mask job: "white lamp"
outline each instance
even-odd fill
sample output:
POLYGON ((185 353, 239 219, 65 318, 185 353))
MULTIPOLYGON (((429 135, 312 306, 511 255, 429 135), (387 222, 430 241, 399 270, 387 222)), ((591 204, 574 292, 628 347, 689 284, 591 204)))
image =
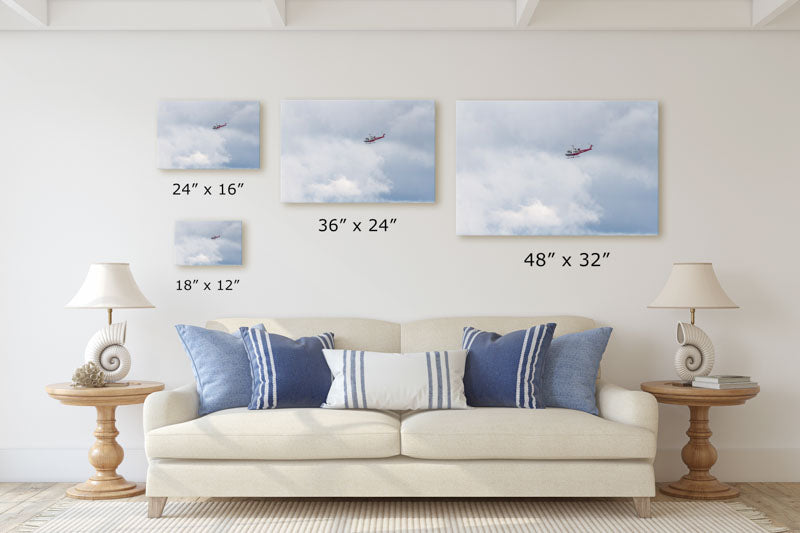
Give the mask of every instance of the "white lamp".
POLYGON ((128 374, 130 367, 130 354, 124 346, 127 322, 112 324, 112 309, 131 308, 150 308, 154 307, 141 292, 133 277, 128 263, 96 263, 91 265, 82 286, 66 307, 71 308, 108 309, 108 326, 97 332, 90 340, 85 352, 85 362, 93 361, 102 368, 106 374, 106 381, 113 382, 121 380, 128 374))
POLYGON ((674 263, 672 271, 662 291, 648 307, 653 308, 682 308, 690 310, 691 323, 677 322, 677 341, 680 347, 676 353, 675 366, 678 375, 684 380, 690 380, 697 376, 704 376, 710 373, 714 363, 714 349, 710 339, 704 331, 694 325, 696 309, 712 309, 739 308, 725 292, 718 281, 711 263, 674 263))

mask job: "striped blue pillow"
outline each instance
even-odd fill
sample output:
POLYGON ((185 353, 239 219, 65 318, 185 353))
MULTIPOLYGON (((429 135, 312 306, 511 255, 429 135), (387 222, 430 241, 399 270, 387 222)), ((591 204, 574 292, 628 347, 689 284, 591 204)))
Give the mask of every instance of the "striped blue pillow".
POLYGON ((418 410, 427 409, 467 409, 463 388, 463 378, 466 356, 466 351, 461 350, 408 353, 404 354, 349 350, 326 350, 323 354, 333 375, 333 380, 324 408, 354 409, 418 410))
POLYGON ((542 376, 545 357, 551 343, 556 324, 548 323, 523 330, 515 331, 502 336, 496 333, 486 332, 470 327, 464 327, 462 347, 468 351, 464 379, 465 394, 469 405, 479 407, 512 407, 536 409, 545 407, 542 388, 542 376))
POLYGON ((332 377, 324 358, 322 350, 334 347, 334 334, 329 332, 313 337, 305 337, 295 340, 260 329, 244 327, 240 329, 249 360, 252 380, 249 409, 263 409, 309 407, 320 407, 325 400, 331 384, 332 377))

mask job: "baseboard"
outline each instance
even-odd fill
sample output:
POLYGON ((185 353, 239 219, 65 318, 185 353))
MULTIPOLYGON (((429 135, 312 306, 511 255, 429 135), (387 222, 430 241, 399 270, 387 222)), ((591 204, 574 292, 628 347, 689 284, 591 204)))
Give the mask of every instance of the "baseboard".
MULTIPOLYGON (((764 449, 718 449, 718 461, 712 468, 712 474, 723 481, 736 482, 800 482, 800 449, 777 449, 768 448, 764 449)), ((676 450, 658 450, 654 467, 657 481, 673 481, 688 472, 681 458, 681 449, 676 450)))
MULTIPOLYGON (((80 449, 31 448, 33 449, 0 449, 0 482, 76 482, 85 481, 94 471, 88 461, 88 449, 80 449)), ((144 449, 124 449, 125 457, 117 472, 130 481, 141 482, 146 481, 147 461, 144 449)))
MULTIPOLYGON (((0 482, 77 482, 87 479, 93 472, 88 462, 86 449, 67 449, 39 448, 35 449, 0 449, 0 482)), ((800 449, 719 449, 719 460, 711 471, 719 478, 726 481, 756 482, 760 481, 781 482, 800 482, 800 449)), ((680 450, 659 450, 654 466, 657 481, 669 481, 679 478, 686 470, 680 457, 680 450)), ((125 458, 118 471, 129 480, 140 482, 146 479, 147 460, 143 449, 125 449, 125 458)))

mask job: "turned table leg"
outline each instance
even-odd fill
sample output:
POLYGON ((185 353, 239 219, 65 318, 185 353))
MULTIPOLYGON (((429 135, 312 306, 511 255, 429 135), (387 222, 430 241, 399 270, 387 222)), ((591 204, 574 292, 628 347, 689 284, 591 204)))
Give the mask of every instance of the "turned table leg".
POLYGON ((128 497, 143 494, 145 490, 144 485, 129 482, 115 471, 124 458, 123 448, 117 443, 116 438, 119 433, 115 425, 115 405, 97 405, 97 424, 94 434, 96 440, 89 451, 89 461, 96 471, 86 482, 77 485, 67 490, 67 495, 73 498, 82 499, 112 499, 128 497))
POLYGON ((689 469, 689 473, 685 475, 679 480, 661 488, 662 493, 669 495, 682 498, 712 500, 736 498, 739 494, 739 490, 719 481, 710 473, 710 468, 717 462, 717 451, 709 440, 712 434, 709 427, 709 406, 696 406, 690 405, 690 426, 687 432, 689 441, 682 450, 682 459, 689 469))

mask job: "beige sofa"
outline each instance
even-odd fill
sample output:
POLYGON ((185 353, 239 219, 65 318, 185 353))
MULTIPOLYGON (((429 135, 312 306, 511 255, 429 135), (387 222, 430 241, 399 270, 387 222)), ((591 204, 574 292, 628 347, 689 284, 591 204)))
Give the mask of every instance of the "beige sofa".
MULTIPOLYGON (((198 399, 194 383, 175 390, 159 392, 148 397, 144 407, 145 444, 149 462, 147 485, 150 517, 160 517, 168 497, 632 497, 639 516, 649 516, 649 498, 655 495, 653 460, 656 452, 657 406, 653 396, 600 381, 596 390, 600 417, 578 411, 552 408, 537 410, 494 408, 444 411, 391 412, 367 410, 291 409, 250 411, 245 408, 228 409, 197 418, 198 399)), ((242 326, 264 323, 269 331, 294 338, 332 330, 337 348, 395 352, 409 352, 459 348, 464 325, 504 333, 551 321, 557 323, 556 336, 595 327, 591 319, 568 316, 546 317, 471 317, 434 319, 400 324, 375 320, 338 318, 233 318, 210 321, 207 327, 231 332, 242 326)))

